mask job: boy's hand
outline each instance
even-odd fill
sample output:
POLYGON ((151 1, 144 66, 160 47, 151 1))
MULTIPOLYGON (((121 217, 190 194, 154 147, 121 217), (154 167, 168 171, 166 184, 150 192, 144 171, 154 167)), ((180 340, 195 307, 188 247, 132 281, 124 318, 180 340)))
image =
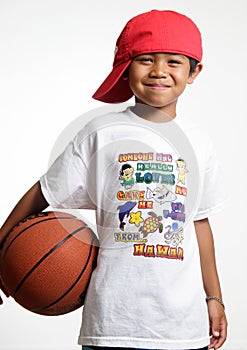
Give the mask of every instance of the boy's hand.
MULTIPOLYGON (((4 293, 6 297, 9 297, 9 294, 4 285, 1 277, 1 273, 0 276, 0 290, 4 293)), ((0 294, 0 305, 4 304, 3 303, 3 301, 0 294)), ((0 254, 1 256, 1 252, 0 250, 0 254)))
MULTIPOLYGON (((1 279, 1 275, 0 277, 0 290, 4 293, 6 297, 9 297, 9 294, 3 284, 2 280, 1 279)), ((0 294, 0 305, 4 303, 3 302, 0 294)))
POLYGON ((221 304, 214 300, 210 300, 209 302, 208 300, 208 309, 210 325, 210 333, 211 339, 210 344, 208 348, 211 349, 218 349, 222 346, 226 339, 227 333, 227 321, 224 309, 221 304))
MULTIPOLYGON (((8 234, 13 228, 16 224, 25 218, 32 214, 40 212, 47 208, 49 205, 44 196, 43 195, 39 181, 37 181, 26 193, 20 200, 16 205, 5 222, 2 226, 0 230, 0 255, 1 253, 1 249, 4 241, 8 234)), ((1 274, 0 277, 0 288, 8 298, 9 294, 1 281, 1 274)), ((0 297, 0 304, 2 304, 2 300, 0 297)))

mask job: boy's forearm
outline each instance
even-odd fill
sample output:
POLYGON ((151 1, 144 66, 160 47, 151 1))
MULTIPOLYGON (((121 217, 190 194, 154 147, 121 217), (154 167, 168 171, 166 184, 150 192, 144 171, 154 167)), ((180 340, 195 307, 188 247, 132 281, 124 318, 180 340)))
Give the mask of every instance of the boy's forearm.
POLYGON ((39 181, 33 185, 21 199, 14 208, 8 217, 3 225, 0 230, 0 248, 4 239, 12 228, 20 221, 26 217, 34 213, 44 210, 49 205, 42 194, 39 181))
MULTIPOLYGON (((212 233, 208 219, 205 219, 194 222, 195 226, 200 254, 201 266, 203 280, 205 292, 207 296, 213 296, 218 298, 222 300, 221 289, 216 266, 215 255, 214 242, 212 233)), ((227 336, 227 321, 226 316, 224 310, 224 306, 217 299, 213 299, 208 302, 208 309, 210 332, 210 340, 209 349, 219 349, 225 341, 227 336)))
POLYGON ((214 242, 212 233, 208 219, 205 219, 194 222, 195 226, 197 237, 200 254, 201 266, 203 280, 205 292, 207 296, 215 296, 222 299, 220 284, 217 271, 215 256, 214 242))

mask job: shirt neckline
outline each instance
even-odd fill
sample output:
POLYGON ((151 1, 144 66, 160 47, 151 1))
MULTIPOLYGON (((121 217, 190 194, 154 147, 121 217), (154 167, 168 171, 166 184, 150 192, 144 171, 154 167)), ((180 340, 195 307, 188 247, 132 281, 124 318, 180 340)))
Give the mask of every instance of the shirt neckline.
POLYGON ((155 122, 141 117, 132 110, 134 106, 128 106, 126 110, 130 118, 135 121, 141 124, 148 125, 146 126, 151 126, 155 128, 159 128, 165 126, 169 124, 178 124, 178 116, 174 117, 176 118, 170 118, 172 119, 167 121, 161 122, 155 122))

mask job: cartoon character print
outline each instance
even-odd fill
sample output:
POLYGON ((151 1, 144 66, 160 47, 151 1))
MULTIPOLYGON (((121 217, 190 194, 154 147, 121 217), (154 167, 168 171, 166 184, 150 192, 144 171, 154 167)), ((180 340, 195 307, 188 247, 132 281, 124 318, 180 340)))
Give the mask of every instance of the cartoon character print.
POLYGON ((178 223, 175 222, 171 224, 173 225, 168 225, 165 227, 166 231, 164 234, 165 242, 175 247, 177 247, 181 242, 182 244, 183 236, 183 228, 178 226, 178 223))
POLYGON ((152 191, 148 186, 146 193, 146 198, 149 199, 153 199, 158 203, 161 205, 167 202, 171 202, 175 200, 176 200, 177 196, 164 185, 161 187, 157 187, 152 191))
POLYGON ((129 223, 131 224, 135 224, 136 227, 139 227, 141 222, 145 221, 144 220, 141 215, 143 213, 140 211, 135 212, 137 213, 132 212, 131 214, 130 212, 130 218, 129 223))
POLYGON ((125 217, 127 217, 128 218, 132 209, 136 206, 137 203, 135 202, 129 201, 124 204, 119 206, 118 206, 117 210, 119 210, 119 219, 120 223, 119 228, 122 230, 124 230, 124 226, 127 224, 124 221, 125 217))
POLYGON ((122 180, 122 185, 126 190, 131 189, 134 184, 133 174, 134 170, 132 166, 128 164, 124 164, 121 169, 119 179, 122 180))
POLYGON ((163 224, 161 223, 162 219, 162 216, 156 216, 158 215, 154 212, 148 212, 149 217, 145 219, 143 226, 138 230, 143 233, 143 237, 145 237, 150 233, 156 232, 158 229, 160 234, 163 230, 163 224))
POLYGON ((177 184, 179 183, 183 183, 181 184, 185 185, 185 174, 189 171, 186 168, 186 164, 184 160, 180 158, 176 160, 176 162, 178 174, 177 183, 177 184))

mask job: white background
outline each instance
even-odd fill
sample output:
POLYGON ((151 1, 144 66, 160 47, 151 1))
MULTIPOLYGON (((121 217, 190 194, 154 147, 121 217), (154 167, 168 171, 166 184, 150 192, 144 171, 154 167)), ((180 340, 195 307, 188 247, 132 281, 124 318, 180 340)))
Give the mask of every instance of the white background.
MULTIPOLYGON (((246 38, 247 24, 247 6, 245 0, 221 0, 209 1, 187 0, 144 0, 140 1, 126 0, 116 1, 110 0, 0 0, 0 154, 1 163, 0 204, 0 223, 1 225, 18 200, 47 169, 50 154, 57 137, 70 122, 84 113, 103 104, 92 100, 91 96, 110 70, 112 62, 116 39, 128 19, 139 13, 155 8, 176 10, 190 16, 199 26, 203 34, 204 58, 204 70, 193 85, 188 87, 179 104, 179 112, 194 117, 201 126, 209 131, 214 142, 226 177, 225 191, 230 195, 231 200, 228 209, 211 219, 214 231, 218 266, 229 323, 229 336, 223 350, 243 350, 247 348, 246 319, 247 310, 246 295, 246 263, 245 252, 247 243, 245 230, 246 216, 245 210, 246 184, 246 125, 245 120, 247 113, 246 83, 247 79, 246 66, 247 42, 246 38)), ((78 349, 77 340, 81 317, 81 309, 61 317, 44 317, 33 314, 20 307, 11 299, 4 298, 4 304, 0 309, 0 349, 59 349, 74 350, 78 349)))

